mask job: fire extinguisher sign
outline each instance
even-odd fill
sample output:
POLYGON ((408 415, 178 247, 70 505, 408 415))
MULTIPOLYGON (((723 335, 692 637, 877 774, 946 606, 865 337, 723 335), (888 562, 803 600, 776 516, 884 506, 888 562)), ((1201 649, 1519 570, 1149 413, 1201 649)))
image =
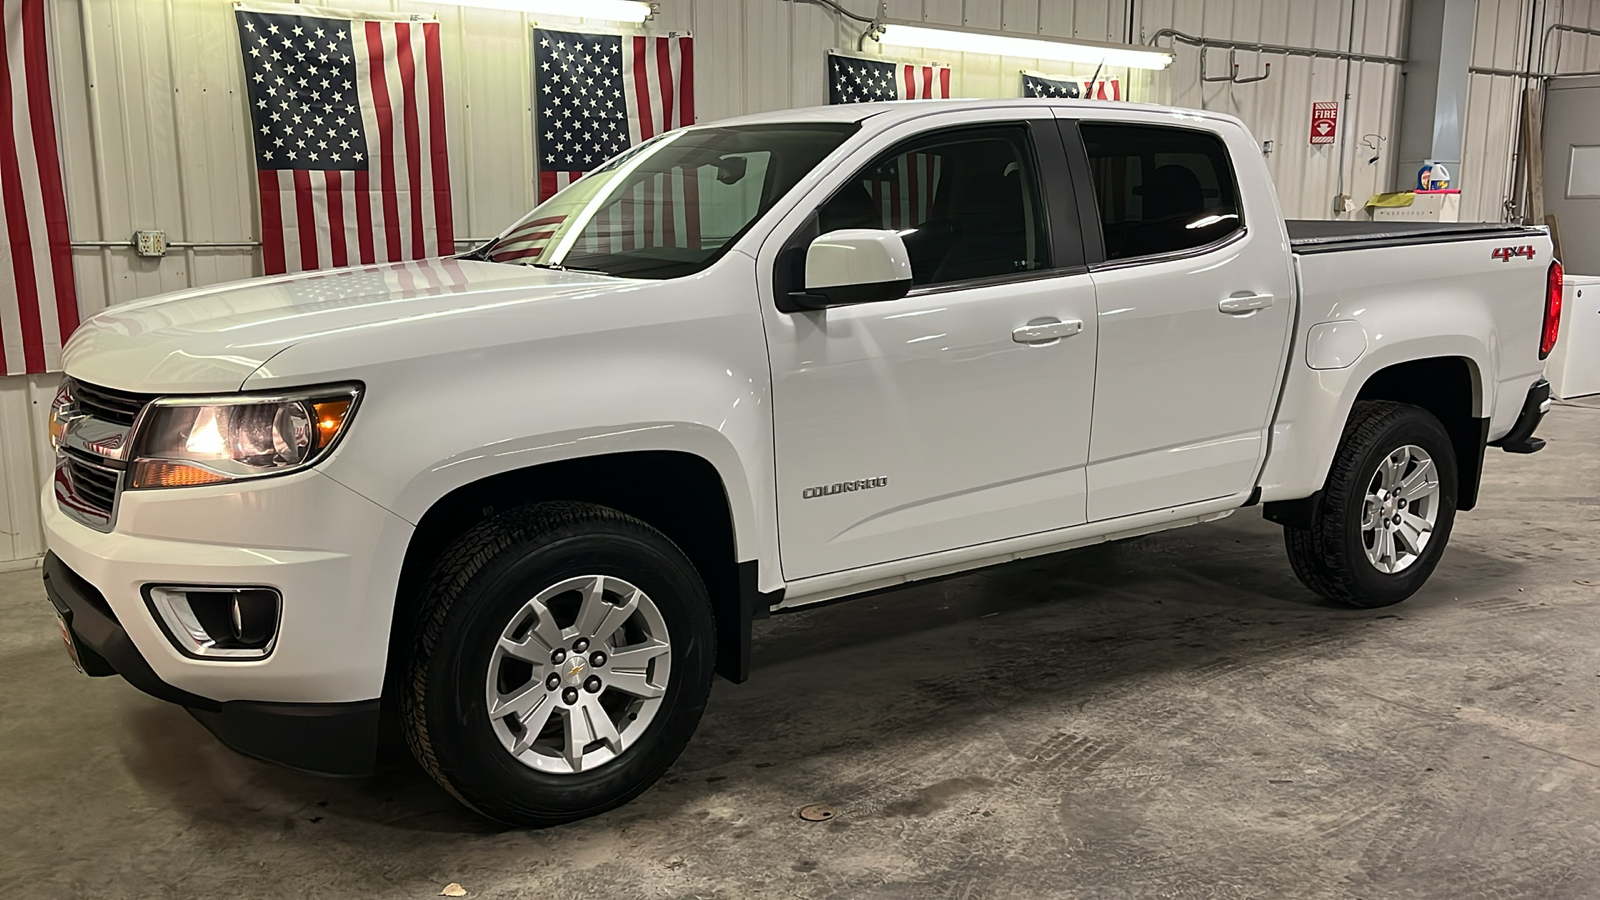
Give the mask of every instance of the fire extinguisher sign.
POLYGON ((1312 102, 1309 144, 1315 145, 1334 144, 1336 137, 1339 104, 1335 101, 1312 102))

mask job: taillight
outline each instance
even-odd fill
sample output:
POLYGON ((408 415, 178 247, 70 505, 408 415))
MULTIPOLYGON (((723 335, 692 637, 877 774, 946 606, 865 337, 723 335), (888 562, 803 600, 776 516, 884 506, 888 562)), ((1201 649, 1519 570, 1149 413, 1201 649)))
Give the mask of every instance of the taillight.
POLYGON ((1543 325, 1541 335, 1539 358, 1543 360, 1551 353, 1558 339, 1562 304, 1563 284, 1563 268, 1559 261, 1552 261, 1547 276, 1547 289, 1543 325))

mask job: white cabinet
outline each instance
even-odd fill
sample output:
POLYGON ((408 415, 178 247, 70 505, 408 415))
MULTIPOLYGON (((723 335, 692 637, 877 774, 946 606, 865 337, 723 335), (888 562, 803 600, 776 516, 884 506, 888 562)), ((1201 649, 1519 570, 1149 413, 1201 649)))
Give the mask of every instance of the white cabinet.
POLYGON ((1555 397, 1562 399, 1600 393, 1600 276, 1568 275, 1565 280, 1559 340, 1547 363, 1546 371, 1555 397))

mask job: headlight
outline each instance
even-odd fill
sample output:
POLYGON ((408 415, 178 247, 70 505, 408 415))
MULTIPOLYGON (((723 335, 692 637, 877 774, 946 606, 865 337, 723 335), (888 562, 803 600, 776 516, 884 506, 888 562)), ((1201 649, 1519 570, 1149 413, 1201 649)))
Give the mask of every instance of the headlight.
POLYGON ((206 485, 286 473, 312 466, 327 454, 340 437, 353 414, 362 390, 357 385, 339 386, 280 395, 244 395, 204 398, 166 398, 151 403, 139 428, 130 489, 206 485))

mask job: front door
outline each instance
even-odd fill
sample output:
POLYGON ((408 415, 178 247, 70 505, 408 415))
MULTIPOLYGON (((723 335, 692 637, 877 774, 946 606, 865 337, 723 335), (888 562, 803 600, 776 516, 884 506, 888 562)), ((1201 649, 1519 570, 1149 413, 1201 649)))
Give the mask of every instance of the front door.
POLYGON ((912 260, 914 289, 902 299, 812 312, 769 314, 781 555, 785 579, 794 580, 1082 523, 1097 335, 1094 288, 1082 265, 1076 223, 1059 214, 1072 207, 1042 170, 1064 168, 1060 139, 1046 110, 974 126, 970 115, 961 116, 962 127, 905 126, 874 144, 885 147, 869 165, 820 189, 830 198, 798 237, 845 228, 892 228, 901 232, 912 260), (1040 340, 1038 326, 1055 324, 1056 337, 1040 340))
POLYGON ((1265 453, 1272 406, 1279 387, 1294 306, 1292 270, 1282 223, 1264 176, 1241 185, 1229 154, 1255 151, 1242 129, 1219 133, 1202 128, 1085 120, 1078 125, 1099 216, 1104 262, 1093 266, 1099 325, 1099 359, 1088 470, 1089 520, 1097 521, 1243 494, 1251 489, 1265 453))

